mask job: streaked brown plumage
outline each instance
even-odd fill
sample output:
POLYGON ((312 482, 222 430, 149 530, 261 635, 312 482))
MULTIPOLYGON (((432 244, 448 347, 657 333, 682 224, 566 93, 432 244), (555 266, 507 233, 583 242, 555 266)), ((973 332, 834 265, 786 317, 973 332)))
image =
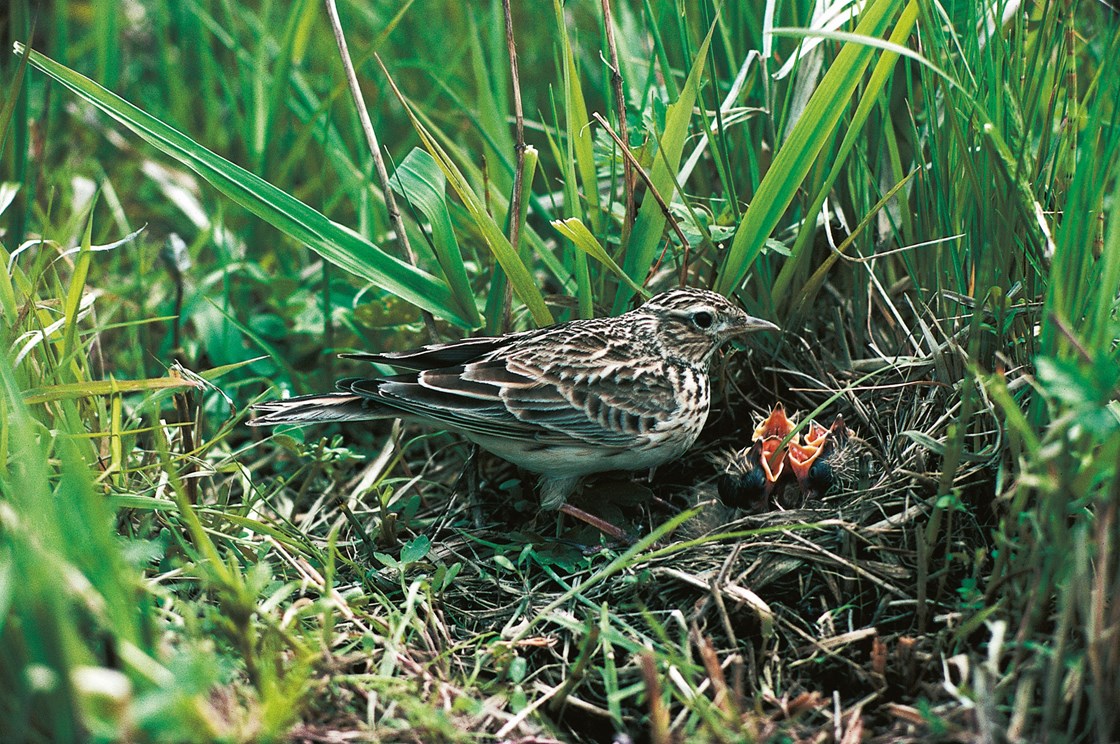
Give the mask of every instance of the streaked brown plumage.
POLYGON ((710 400, 709 363, 720 345, 750 331, 778 328, 774 324, 750 316, 718 294, 706 290, 683 288, 660 293, 638 308, 617 317, 574 321, 538 330, 425 346, 412 352, 342 355, 395 368, 401 372, 392 376, 343 379, 337 385, 339 392, 266 402, 254 407, 262 414, 253 425, 297 424, 400 417, 457 432, 504 459, 541 475, 541 505, 547 509, 560 509, 584 475, 611 470, 643 470, 677 458, 695 442, 708 416, 710 400))

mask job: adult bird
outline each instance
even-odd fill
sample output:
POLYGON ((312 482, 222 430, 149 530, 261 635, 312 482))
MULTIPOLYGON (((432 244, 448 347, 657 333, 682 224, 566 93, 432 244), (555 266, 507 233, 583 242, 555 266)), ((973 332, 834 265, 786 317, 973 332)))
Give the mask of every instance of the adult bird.
POLYGON ((399 371, 396 375, 340 379, 336 392, 261 403, 254 407, 261 415, 251 423, 257 426, 401 418, 456 432, 490 452, 540 476, 540 498, 543 509, 559 509, 604 529, 604 524, 566 503, 583 476, 604 471, 648 469, 680 457, 697 439, 707 419, 710 405, 710 363, 717 350, 730 340, 756 330, 777 330, 776 324, 750 316, 716 292, 683 287, 658 294, 639 307, 616 317, 572 321, 541 329, 424 346, 411 352, 342 354, 347 358, 386 365, 399 371))

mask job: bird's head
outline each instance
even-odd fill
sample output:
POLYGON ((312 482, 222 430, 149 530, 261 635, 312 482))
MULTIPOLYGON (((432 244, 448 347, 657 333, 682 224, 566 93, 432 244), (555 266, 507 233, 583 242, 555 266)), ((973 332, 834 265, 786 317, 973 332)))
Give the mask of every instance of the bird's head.
POLYGON ((778 326, 768 321, 750 316, 723 296, 708 290, 692 288, 680 288, 657 294, 639 308, 639 312, 647 313, 656 319, 656 332, 661 343, 676 356, 701 364, 707 364, 717 349, 730 340, 751 332, 763 330, 779 330, 778 326))

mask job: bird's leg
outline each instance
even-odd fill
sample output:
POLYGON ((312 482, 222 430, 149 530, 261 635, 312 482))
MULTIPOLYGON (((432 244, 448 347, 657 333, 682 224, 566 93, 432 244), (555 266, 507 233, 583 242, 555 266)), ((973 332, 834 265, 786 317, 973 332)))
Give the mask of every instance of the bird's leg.
POLYGON ((452 499, 461 494, 465 494, 468 510, 477 529, 483 525, 483 519, 479 504, 480 482, 479 449, 478 445, 472 443, 469 447, 467 456, 463 463, 462 468, 452 490, 452 499))
POLYGON ((580 476, 562 476, 558 477, 542 476, 540 480, 540 498, 542 510, 557 510, 594 527, 604 534, 618 540, 629 542, 628 538, 623 530, 601 518, 567 503, 567 499, 576 491, 580 480, 580 476))
POLYGON ((464 465, 464 470, 462 476, 465 481, 468 497, 473 498, 477 496, 479 492, 480 472, 478 457, 480 449, 478 445, 472 443, 469 448, 468 456, 464 465))
POLYGON ((476 527, 481 527, 483 519, 479 503, 480 484, 479 445, 471 443, 461 478, 465 482, 469 507, 476 527))
POLYGON ((615 525, 603 519, 570 504, 565 503, 559 509, 562 513, 566 514, 594 527, 607 536, 626 543, 632 542, 623 530, 615 525))
MULTIPOLYGON (((663 509, 670 511, 674 510, 673 506, 668 502, 654 494, 651 498, 652 503, 663 509)), ((653 466, 649 468, 646 478, 648 484, 652 487, 656 474, 657 466, 653 466)))

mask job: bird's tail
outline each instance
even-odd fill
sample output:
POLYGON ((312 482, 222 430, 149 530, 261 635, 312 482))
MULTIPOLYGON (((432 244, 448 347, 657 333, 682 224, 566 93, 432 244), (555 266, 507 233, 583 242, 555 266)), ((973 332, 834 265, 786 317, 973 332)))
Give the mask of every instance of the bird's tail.
POLYGON ((369 398, 349 393, 333 393, 309 395, 287 399, 262 402, 251 407, 259 415, 248 423, 254 426, 269 426, 281 424, 292 424, 297 425, 324 422, 338 422, 367 420, 391 417, 393 413, 369 398))

